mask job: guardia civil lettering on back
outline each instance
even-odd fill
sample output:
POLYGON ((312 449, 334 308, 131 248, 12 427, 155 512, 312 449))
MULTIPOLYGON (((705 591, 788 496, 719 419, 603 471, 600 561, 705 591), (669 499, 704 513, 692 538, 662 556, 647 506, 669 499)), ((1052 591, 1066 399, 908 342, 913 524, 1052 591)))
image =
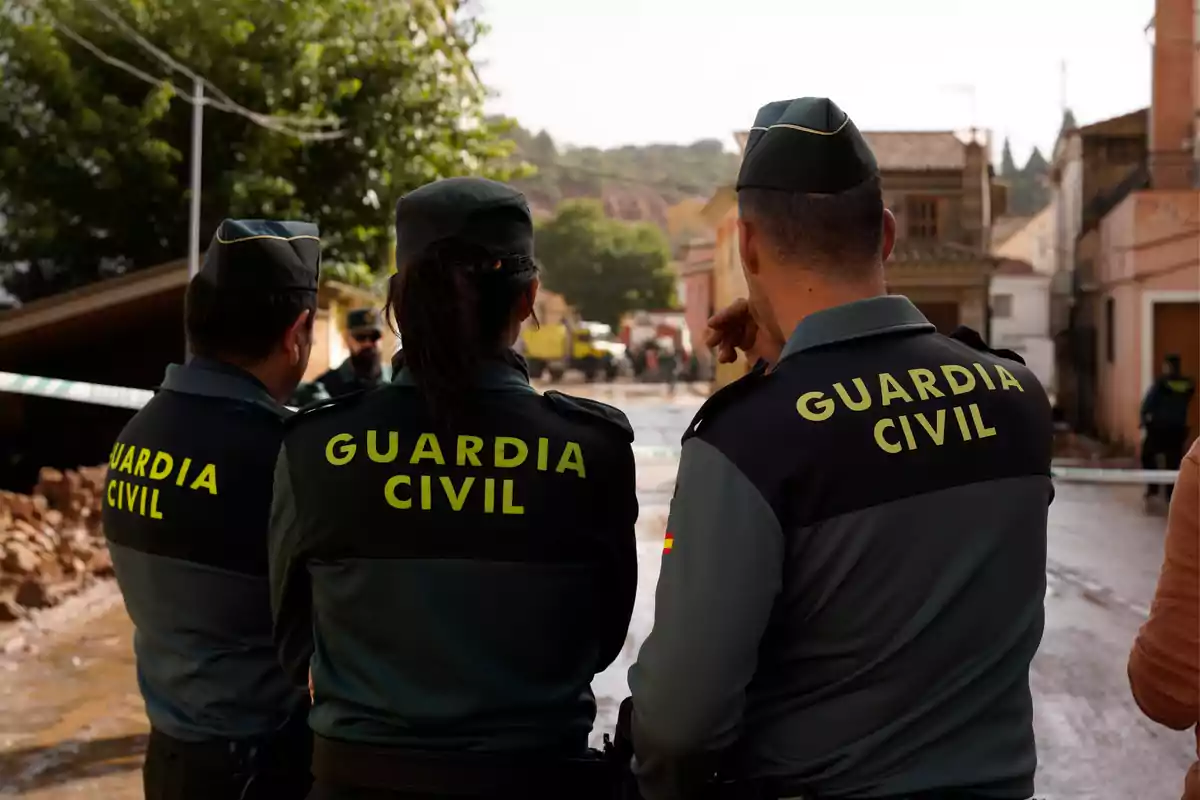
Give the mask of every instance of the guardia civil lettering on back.
POLYGON ((511 348, 539 290, 532 221, 524 196, 501 183, 463 177, 430 184, 402 197, 397 207, 398 265, 387 303, 406 345, 398 374, 390 385, 318 403, 295 417, 279 460, 272 526, 272 593, 281 658, 297 686, 312 676, 315 796, 319 798, 468 797, 603 797, 607 791, 605 767, 586 746, 597 709, 590 681, 616 658, 624 645, 636 588, 635 524, 637 513, 630 425, 620 410, 592 401, 534 390, 523 361, 511 348))
POLYGON ((884 207, 876 159, 848 116, 826 98, 805 98, 762 107, 750 134, 738 181, 740 250, 750 298, 716 319, 715 341, 727 359, 735 346, 765 358, 753 371, 706 401, 685 436, 656 599, 654 627, 629 674, 636 775, 647 800, 698 797, 720 785, 726 797, 897 798, 955 797, 1023 800, 1032 794, 1036 762, 1028 668, 1043 634, 1047 509, 1050 499, 1051 415, 1044 389, 1014 354, 990 351, 972 330, 941 336, 907 297, 887 295, 884 265, 896 236, 895 220, 884 207))
POLYGON ((102 519, 121 590, 134 625, 138 680, 152 728, 144 772, 148 800, 303 798, 309 788, 309 736, 304 721, 309 698, 285 677, 273 645, 267 573, 267 534, 274 467, 289 412, 279 404, 293 392, 309 359, 319 260, 318 230, 307 223, 226 220, 219 226, 200 270, 187 287, 185 318, 192 359, 185 365, 171 365, 156 396, 129 421, 111 451, 102 519))

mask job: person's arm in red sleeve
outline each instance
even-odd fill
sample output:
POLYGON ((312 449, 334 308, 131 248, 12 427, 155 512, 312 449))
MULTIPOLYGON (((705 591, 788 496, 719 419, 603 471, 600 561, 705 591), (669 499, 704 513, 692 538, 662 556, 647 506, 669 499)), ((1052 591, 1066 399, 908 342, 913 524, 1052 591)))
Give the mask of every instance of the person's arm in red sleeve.
POLYGON ((1128 673, 1134 700, 1149 718, 1172 729, 1183 730, 1200 724, 1200 569, 1200 440, 1196 441, 1182 463, 1171 502, 1168 520, 1164 563, 1148 619, 1138 634, 1129 659, 1128 673))

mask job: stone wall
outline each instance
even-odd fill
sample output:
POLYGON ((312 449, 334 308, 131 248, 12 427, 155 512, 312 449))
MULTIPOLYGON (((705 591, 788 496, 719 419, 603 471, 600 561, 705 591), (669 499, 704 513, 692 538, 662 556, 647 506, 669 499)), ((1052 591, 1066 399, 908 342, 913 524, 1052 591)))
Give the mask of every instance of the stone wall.
POLYGON ((97 578, 112 575, 112 565, 101 528, 101 510, 105 484, 106 466, 63 471, 45 467, 40 471, 38 483, 30 496, 0 491, 0 622, 23 618, 31 610, 52 606, 89 585, 97 578))

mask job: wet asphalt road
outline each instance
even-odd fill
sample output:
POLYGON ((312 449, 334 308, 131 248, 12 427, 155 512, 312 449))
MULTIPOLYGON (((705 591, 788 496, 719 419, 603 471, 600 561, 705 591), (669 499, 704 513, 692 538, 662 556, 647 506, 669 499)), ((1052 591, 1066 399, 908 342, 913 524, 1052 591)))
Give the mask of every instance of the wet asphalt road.
MULTIPOLYGON (((1180 796, 1184 772, 1195 755, 1193 735, 1168 731, 1142 718, 1130 698, 1124 669, 1129 647, 1149 603, 1162 557, 1163 519, 1142 514, 1137 489, 1060 485, 1050 518, 1046 633, 1032 675, 1039 750, 1038 796, 1050 800, 1171 800, 1180 796)), ((131 630, 114 586, 107 584, 40 616, 35 623, 0 630, 0 796, 56 800, 85 797, 124 800, 141 798, 139 767, 147 729, 132 669, 131 630)), ((637 431, 637 445, 652 448, 638 459, 640 584, 634 622, 623 658, 595 681, 601 708, 596 730, 611 730, 618 701, 626 694, 625 673, 651 625, 653 596, 676 463, 669 453, 701 401, 685 387, 669 402, 651 388, 597 386, 590 393, 625 408, 637 431)))

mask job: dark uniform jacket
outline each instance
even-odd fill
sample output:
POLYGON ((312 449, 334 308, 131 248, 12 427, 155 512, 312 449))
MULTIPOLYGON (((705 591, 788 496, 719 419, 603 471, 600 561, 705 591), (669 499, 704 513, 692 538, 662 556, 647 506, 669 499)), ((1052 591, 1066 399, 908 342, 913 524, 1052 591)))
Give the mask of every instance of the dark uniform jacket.
POLYGON ((285 678, 273 646, 267 572, 267 539, 273 471, 283 434, 285 412, 254 377, 234 367, 197 357, 184 367, 171 365, 159 392, 125 427, 111 452, 102 521, 124 601, 134 624, 138 679, 152 726, 181 740, 251 738, 271 733, 306 708, 308 698, 285 678))
POLYGON ((782 797, 805 787, 825 797, 879 797, 942 787, 973 789, 992 798, 1028 798, 1036 762, 1028 668, 1042 637, 1052 429, 1049 403, 1036 378, 1021 364, 940 334, 905 297, 889 295, 816 313, 797 325, 774 372, 755 371, 706 402, 685 437, 656 602, 655 626, 630 672, 636 769, 647 800, 688 797, 709 776, 778 779, 782 797))
POLYGON ((1148 391, 1142 403, 1141 412, 1142 423, 1147 429, 1180 428, 1186 429, 1188 422, 1188 409, 1195 392, 1195 384, 1191 379, 1181 375, 1165 375, 1158 378, 1148 391))
POLYGON ((406 370, 390 385, 315 407, 294 419, 278 463, 271 549, 272 597, 282 661, 295 684, 304 686, 310 662, 316 697, 309 724, 321 738, 433 750, 581 752, 597 711, 589 682, 616 658, 624 644, 636 589, 635 523, 637 514, 631 428, 622 413, 605 405, 552 393, 538 395, 519 368, 497 361, 483 365, 474 413, 454 433, 434 424, 406 370))
POLYGON ((323 373, 314 382, 303 384, 298 387, 292 399, 292 405, 301 406, 370 389, 391 381, 391 365, 387 363, 382 364, 380 376, 374 380, 361 378, 355 371, 351 359, 347 358, 342 364, 323 373))

